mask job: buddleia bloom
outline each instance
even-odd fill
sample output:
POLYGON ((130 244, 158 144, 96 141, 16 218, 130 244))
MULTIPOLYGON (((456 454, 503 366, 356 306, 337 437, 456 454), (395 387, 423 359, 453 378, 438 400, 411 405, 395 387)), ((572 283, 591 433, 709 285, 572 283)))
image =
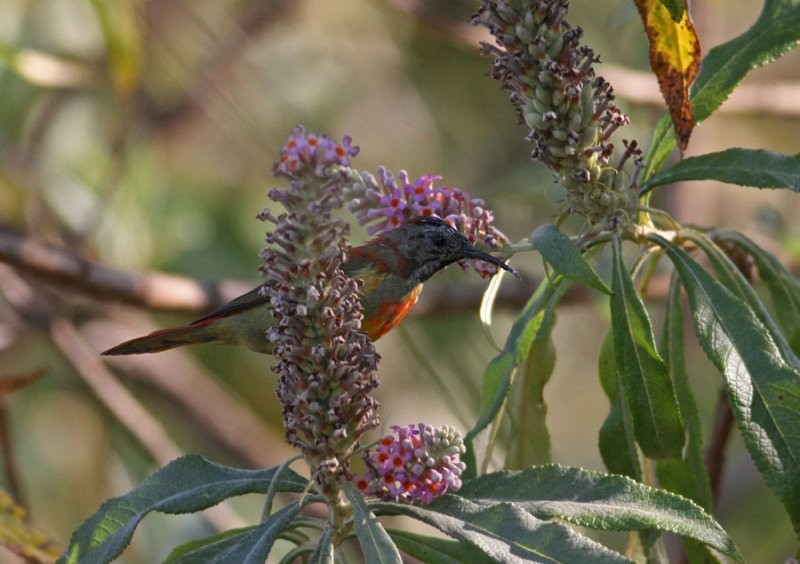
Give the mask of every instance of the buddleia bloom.
POLYGON ((449 426, 436 428, 424 423, 404 426, 393 426, 394 435, 387 435, 378 441, 374 447, 364 452, 363 456, 367 469, 365 474, 354 478, 355 485, 365 494, 381 498, 385 501, 429 503, 448 491, 457 491, 462 485, 460 475, 467 466, 459 458, 466 450, 459 433, 449 426))
MULTIPOLYGON (((441 218, 467 237, 474 244, 480 244, 497 249, 509 243, 508 238, 493 225, 494 216, 483 200, 455 187, 439 185, 443 177, 427 174, 412 180, 406 171, 402 170, 396 176, 385 167, 378 167, 377 176, 361 171, 345 170, 351 182, 347 189, 348 201, 347 206, 355 215, 360 225, 366 225, 368 234, 376 234, 396 227, 415 217, 434 216, 441 218)), ((497 266, 478 260, 465 260, 458 263, 464 268, 471 267, 485 277, 497 273, 497 266)))
POLYGON ((638 204, 638 175, 643 165, 635 142, 627 143, 620 161, 612 167, 611 160, 614 147, 610 140, 611 134, 630 121, 614 103, 613 89, 603 78, 595 76, 594 65, 600 61, 590 48, 579 43, 583 31, 578 27, 573 28, 565 19, 568 7, 568 0, 484 0, 480 9, 473 17, 473 23, 486 26, 495 38, 497 45, 483 44, 484 53, 495 57, 490 73, 507 90, 520 118, 530 129, 529 139, 533 145, 531 157, 549 166, 567 192, 566 204, 567 212, 585 217, 591 231, 625 228, 638 204), (633 163, 631 174, 623 174, 623 166, 633 163))
POLYGON ((360 283, 346 275, 340 268, 347 256, 349 227, 342 219, 333 219, 330 212, 343 206, 343 178, 333 167, 350 165, 350 158, 358 152, 347 137, 340 144, 324 136, 308 134, 299 126, 293 132, 273 169, 275 175, 289 180, 289 188, 269 191, 270 199, 283 205, 286 211, 276 216, 267 209, 259 217, 273 224, 275 228, 265 236, 268 244, 262 251, 262 273, 272 280, 265 287, 276 323, 267 333, 279 362, 272 368, 279 376, 277 393, 282 405, 287 440, 300 449, 314 471, 323 493, 337 493, 337 481, 347 474, 346 461, 362 434, 378 425, 377 401, 368 394, 377 386, 376 374, 378 357, 373 345, 361 330, 360 283))

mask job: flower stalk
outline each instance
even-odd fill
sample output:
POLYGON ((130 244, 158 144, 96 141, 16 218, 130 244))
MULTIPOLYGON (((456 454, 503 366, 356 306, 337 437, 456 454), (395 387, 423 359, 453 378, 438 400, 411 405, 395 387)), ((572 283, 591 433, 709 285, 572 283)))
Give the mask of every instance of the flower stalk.
POLYGON ((565 19, 569 0, 485 0, 472 22, 487 27, 496 40, 496 45, 483 44, 483 53, 495 57, 490 73, 507 91, 521 121, 531 129, 527 139, 534 145, 530 158, 544 162, 554 173, 557 181, 565 188, 567 194, 564 204, 567 213, 585 217, 589 235, 604 231, 623 232, 638 219, 638 177, 644 165, 636 141, 625 142, 625 151, 617 163, 612 165, 614 145, 609 139, 622 126, 628 123, 628 118, 614 103, 613 89, 603 78, 595 75, 594 66, 600 60, 589 47, 580 44, 582 30, 569 24, 565 19))
POLYGON ((344 206, 343 176, 333 170, 337 166, 349 166, 351 157, 358 152, 347 137, 339 144, 324 136, 308 134, 299 126, 293 132, 274 167, 274 175, 289 179, 289 188, 270 190, 269 198, 284 207, 285 212, 275 215, 267 208, 258 216, 275 227, 266 236, 267 247, 262 250, 262 274, 271 279, 262 289, 270 298, 272 314, 276 322, 265 337, 273 343, 277 362, 273 369, 279 375, 277 393, 283 407, 285 433, 288 442, 299 449, 310 466, 319 489, 328 501, 331 511, 331 524, 338 528, 349 510, 340 489, 340 482, 348 477, 348 459, 363 434, 378 425, 377 401, 368 394, 378 386, 376 372, 379 358, 372 343, 359 329, 363 315, 360 303, 361 284, 344 273, 340 267, 347 257, 349 228, 345 221, 332 218, 332 211, 344 206))

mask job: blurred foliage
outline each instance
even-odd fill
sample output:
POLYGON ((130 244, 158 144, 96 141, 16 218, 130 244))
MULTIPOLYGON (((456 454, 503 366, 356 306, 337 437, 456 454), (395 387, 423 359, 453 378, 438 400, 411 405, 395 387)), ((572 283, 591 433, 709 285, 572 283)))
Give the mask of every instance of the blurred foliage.
MULTIPOLYGON (((550 219, 561 195, 544 168, 532 163, 506 96, 485 75, 487 67, 466 24, 477 3, 463 1, 432 4, 416 14, 404 9, 406 2, 245 0, 0 0, 0 229, 65 246, 98 262, 130 272, 167 271, 207 280, 238 278, 255 280, 264 228, 254 217, 265 203, 272 160, 294 124, 338 136, 348 134, 362 147, 358 168, 406 168, 413 177, 430 171, 486 200, 496 213, 498 225, 514 241, 550 219)), ((21 470, 21 494, 37 528, 61 543, 103 500, 128 490, 159 465, 99 402, 75 368, 50 341, 50 321, 65 317, 81 325, 91 348, 98 352, 149 327, 182 321, 184 317, 160 315, 148 322, 132 310, 18 274, 0 264, 0 376, 43 368, 44 376, 7 399, 14 462, 21 470)), ((479 376, 494 351, 486 341, 474 310, 458 315, 411 319, 380 343, 383 414, 386 424, 416 421, 424 414, 430 424, 475 420, 479 376), (448 391, 429 395, 419 388, 448 391)), ((609 322, 591 302, 558 309, 556 371, 546 390, 553 460, 601 470, 595 435, 607 410, 593 361, 609 322)), ((767 492, 737 438, 728 455, 719 518, 749 561, 777 561, 791 552, 793 534, 777 501, 767 492)), ((146 369, 167 380, 174 372, 174 359, 189 354, 200 362, 198 370, 217 379, 275 432, 264 450, 282 458, 281 421, 268 359, 241 349, 204 347, 146 360, 146 369)), ((719 221, 768 236, 796 257, 798 204, 779 195, 749 192, 735 198, 726 190, 724 205, 713 196, 686 203, 676 194, 675 206, 708 225, 719 221)), ((601 2, 573 1, 572 17, 604 60, 644 70, 648 51, 631 1, 601 2)), ((248 462, 220 445, 153 385, 125 374, 141 366, 113 365, 183 450, 246 466, 248 462)), ((712 123, 696 132, 693 144, 712 148, 736 137, 737 144, 800 152, 800 139, 783 118, 742 116, 712 123)), ((128 563, 163 560, 169 548, 211 530, 201 518, 156 518, 142 526, 125 556, 128 563)), ((739 0, 701 7, 696 25, 707 48, 743 29, 758 7, 739 0)), ((702 414, 712 414, 720 379, 695 349, 687 351, 702 414)), ((632 117, 632 138, 649 129, 662 109, 631 104, 619 101, 632 117)), ((757 81, 796 77, 797 56, 757 73, 757 81)), ((455 270, 438 277, 430 285, 473 285, 481 282, 455 270)), ((539 256, 516 258, 514 264, 528 279, 542 273, 539 256)), ((261 510, 243 498, 234 507, 250 522, 261 510)), ((511 319, 500 317, 494 331, 505 336, 511 319)), ((601 538, 621 550, 622 537, 601 538)), ((354 241, 365 236, 354 228, 354 241)))

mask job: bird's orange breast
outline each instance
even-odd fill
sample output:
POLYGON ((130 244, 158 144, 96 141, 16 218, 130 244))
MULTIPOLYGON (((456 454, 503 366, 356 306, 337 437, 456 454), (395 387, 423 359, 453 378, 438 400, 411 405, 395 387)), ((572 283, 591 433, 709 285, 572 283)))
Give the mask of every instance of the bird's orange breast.
POLYGON ((400 323, 416 303, 422 288, 421 284, 417 286, 400 301, 388 301, 379 305, 376 309, 365 316, 362 326, 363 331, 367 334, 372 341, 377 340, 400 323))

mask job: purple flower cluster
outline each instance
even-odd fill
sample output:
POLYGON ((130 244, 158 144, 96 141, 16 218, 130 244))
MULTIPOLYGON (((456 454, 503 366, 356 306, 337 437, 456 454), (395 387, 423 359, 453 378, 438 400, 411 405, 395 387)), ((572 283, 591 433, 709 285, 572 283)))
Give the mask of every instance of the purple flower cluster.
POLYGON ((412 502, 416 501, 427 504, 448 491, 457 491, 462 486, 460 475, 467 466, 458 458, 465 450, 460 434, 448 426, 436 428, 424 423, 415 425, 391 426, 396 435, 388 435, 379 440, 374 449, 364 452, 364 460, 368 469, 364 476, 355 476, 354 483, 366 495, 371 495, 387 501, 412 502))
POLYGON ((328 174, 328 169, 333 166, 350 166, 350 157, 358 154, 360 148, 351 146, 351 140, 350 136, 345 136, 340 144, 323 135, 307 134, 302 126, 296 126, 286 143, 280 152, 278 161, 273 166, 273 175, 280 177, 294 178, 303 174, 310 169, 317 178, 325 178, 328 174))
MULTIPOLYGON (((361 225, 369 224, 366 231, 370 234, 380 233, 394 228, 414 217, 427 216, 437 216, 468 237, 472 243, 481 242, 489 247, 496 248, 508 242, 507 238, 491 224, 495 218, 483 201, 458 188, 436 185, 443 179, 439 176, 427 174, 411 180, 406 172, 401 170, 395 178, 392 172, 379 166, 377 179, 368 173, 358 174, 349 190, 350 201, 347 206, 356 216, 361 225)), ((496 274, 497 267, 481 261, 465 260, 460 263, 463 268, 471 266, 484 277, 496 274)))

